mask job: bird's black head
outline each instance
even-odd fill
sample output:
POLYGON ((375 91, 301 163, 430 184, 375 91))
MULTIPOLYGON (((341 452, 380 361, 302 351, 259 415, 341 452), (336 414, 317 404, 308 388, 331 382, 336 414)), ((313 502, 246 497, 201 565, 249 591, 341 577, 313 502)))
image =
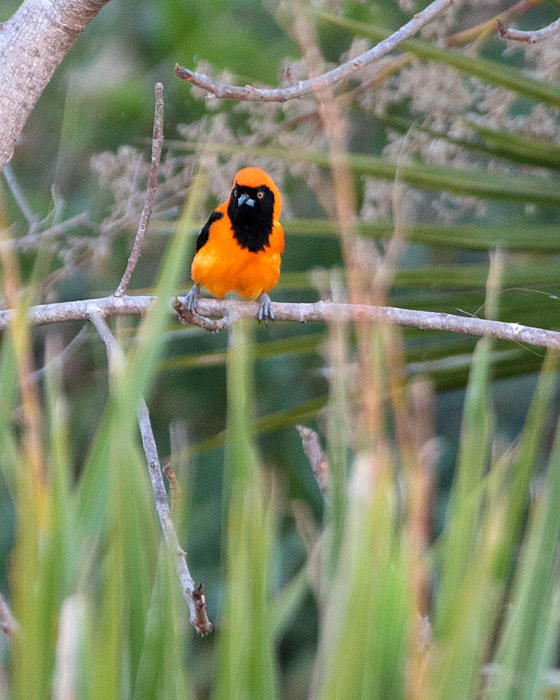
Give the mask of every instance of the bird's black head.
POLYGON ((264 249, 269 243, 269 238, 272 231, 275 199, 272 190, 266 185, 254 187, 240 184, 236 182, 231 193, 228 204, 228 213, 232 226, 234 235, 240 246, 252 252, 257 252, 264 249))

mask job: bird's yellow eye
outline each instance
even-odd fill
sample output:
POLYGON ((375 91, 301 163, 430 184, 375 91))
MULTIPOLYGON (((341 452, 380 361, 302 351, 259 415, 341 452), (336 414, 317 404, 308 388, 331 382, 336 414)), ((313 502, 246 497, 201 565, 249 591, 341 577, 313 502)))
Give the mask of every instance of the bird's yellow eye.
POLYGON ((257 193, 257 197, 260 199, 262 199, 264 196, 264 192, 262 191, 258 191, 257 193))
POLYGON ((235 188, 233 192, 234 196, 237 197, 238 197, 239 193, 237 188, 235 188))

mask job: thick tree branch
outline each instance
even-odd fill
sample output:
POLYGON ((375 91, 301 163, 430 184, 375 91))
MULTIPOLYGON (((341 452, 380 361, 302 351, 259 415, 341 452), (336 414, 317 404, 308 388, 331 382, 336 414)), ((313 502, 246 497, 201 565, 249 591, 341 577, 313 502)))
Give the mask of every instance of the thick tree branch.
POLYGON ((408 22, 390 36, 365 53, 354 59, 345 63, 326 73, 286 88, 266 89, 258 89, 252 86, 238 87, 219 83, 203 74, 199 74, 178 65, 175 66, 175 74, 182 79, 195 85, 222 99, 233 99, 249 101, 282 102, 327 89, 344 79, 350 78, 360 70, 388 53, 401 43, 415 34, 441 12, 454 2, 454 0, 435 0, 424 9, 418 13, 408 22))
POLYGON ((524 42, 531 44, 546 39, 560 31, 560 18, 559 18, 547 26, 538 30, 529 31, 525 31, 513 29, 509 29, 502 21, 497 20, 499 38, 506 40, 510 40, 524 42))
POLYGON ((131 277, 140 257, 143 242, 148 226, 151 215, 157 187, 163 142, 163 85, 158 82, 155 86, 155 107, 153 131, 151 164, 146 194, 137 232, 130 256, 123 276, 114 295, 118 297, 125 293, 131 277))
MULTIPOLYGON (((138 420, 143 446, 147 461, 157 511, 165 539, 171 551, 175 556, 175 564, 182 591, 190 611, 190 621, 200 635, 204 636, 212 631, 212 626, 207 616, 206 605, 201 584, 196 588, 186 561, 186 555, 179 543, 172 519, 155 440, 146 403, 142 397, 138 410, 138 420)), ((96 329, 107 348, 110 370, 124 363, 125 359, 121 349, 102 314, 94 313, 89 319, 96 329)))
POLYGON ((80 34, 109 0, 24 0, 12 17, 1 25, 0 36, 0 119, 0 172, 12 157, 16 142, 34 105, 53 75, 55 70, 80 34))
MULTIPOLYGON (((272 303, 276 321, 309 322, 329 322, 336 318, 340 322, 372 322, 437 331, 445 331, 477 336, 487 335, 494 338, 554 349, 560 349, 560 332, 506 322, 494 321, 473 317, 467 317, 444 313, 360 304, 336 304, 325 300, 314 303, 272 303)), ((111 296, 97 299, 64 302, 34 306, 27 311, 30 325, 44 325, 71 321, 88 320, 92 315, 112 316, 143 315, 154 297, 126 295, 122 297, 111 296)), ((201 316, 230 319, 237 314, 240 318, 257 319, 259 303, 203 298, 198 303, 197 310, 201 316)), ((7 329, 13 310, 1 310, 0 315, 0 330, 7 329)), ((169 299, 170 311, 176 299, 169 299)))

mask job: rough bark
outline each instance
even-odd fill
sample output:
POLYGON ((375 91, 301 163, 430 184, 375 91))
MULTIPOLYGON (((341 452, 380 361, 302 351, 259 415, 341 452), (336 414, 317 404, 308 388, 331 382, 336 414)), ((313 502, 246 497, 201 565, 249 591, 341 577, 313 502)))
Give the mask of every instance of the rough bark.
POLYGON ((12 17, 0 26, 0 172, 12 157, 17 140, 34 106, 56 69, 79 35, 109 0, 25 0, 12 17))

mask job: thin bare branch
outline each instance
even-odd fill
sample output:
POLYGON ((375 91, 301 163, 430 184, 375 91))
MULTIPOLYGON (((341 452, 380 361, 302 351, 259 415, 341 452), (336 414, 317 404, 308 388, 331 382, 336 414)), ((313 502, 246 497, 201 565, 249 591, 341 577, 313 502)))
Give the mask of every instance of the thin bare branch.
POLYGON ((509 29, 501 20, 497 20, 499 38, 503 40, 508 40, 524 42, 531 44, 547 39, 560 31, 560 18, 559 18, 547 26, 538 30, 529 31, 525 31, 513 29, 509 29))
POLYGON ((124 295, 131 277, 140 257, 143 242, 148 226, 151 215, 157 187, 163 142, 163 86, 159 81, 155 86, 155 105, 152 146, 151 164, 146 194, 137 232, 130 256, 123 276, 114 295, 118 297, 124 295))
MULTIPOLYGON (((360 304, 337 304, 327 301, 321 301, 314 303, 272 303, 276 321, 307 322, 329 322, 335 318, 345 322, 373 322, 436 331, 446 331, 478 336, 488 336, 498 339, 553 349, 560 349, 560 332, 513 323, 487 320, 475 317, 466 317, 445 313, 360 304)), ((117 298, 113 296, 87 300, 64 302, 34 306, 28 310, 28 320, 31 325, 41 325, 80 320, 88 320, 92 315, 99 314, 104 317, 138 315, 144 314, 153 300, 151 296, 125 296, 117 298)), ((233 314, 238 314, 239 318, 256 319, 259 311, 259 303, 203 298, 198 303, 197 309, 201 316, 221 318, 225 316, 231 320, 233 314)), ((14 312, 10 310, 0 310, 0 330, 6 329, 14 312)), ((174 302, 170 298, 169 304, 170 310, 174 302)))
POLYGON ((206 330, 213 332, 218 332, 227 329, 231 323, 231 319, 227 313, 222 319, 213 319, 202 316, 198 313, 188 311, 186 305, 176 297, 173 306, 173 308, 177 314, 180 321, 183 325, 195 325, 206 330))
MULTIPOLYGON (((147 461, 157 511, 165 539, 171 551, 175 556, 175 564, 183 595, 189 608, 191 624, 200 635, 205 636, 213 630, 207 615, 205 600, 202 589, 202 583, 197 588, 187 566, 186 555, 179 543, 172 519, 155 440, 146 403, 142 397, 138 409, 138 420, 143 446, 147 461)), ((98 332, 106 347, 109 359, 110 369, 123 364, 125 359, 121 349, 102 314, 94 312, 89 319, 98 332)))
POLYGON ((9 636, 13 635, 18 630, 19 626, 8 605, 4 597, 0 593, 0 630, 9 636))
MULTIPOLYGON (((23 251, 36 250, 43 248, 47 248, 49 244, 53 244, 56 240, 68 231, 83 226, 91 229, 95 228, 89 218, 88 213, 84 212, 67 219, 66 221, 54 224, 46 229, 37 231, 43 222, 32 222, 29 231, 26 235, 16 238, 11 238, 10 243, 15 249, 23 251)), ((83 242, 89 242, 93 245, 92 239, 88 239, 82 238, 83 242)), ((75 241, 78 237, 74 234, 71 240, 75 241)), ((53 245, 52 249, 57 250, 53 245)))
POLYGON ((298 431, 302 440, 303 450, 311 465, 313 473, 323 497, 326 498, 328 489, 329 475, 329 466, 327 458, 321 447, 318 433, 312 429, 302 425, 295 425, 298 431))
POLYGON ((321 75, 285 88, 265 89, 258 89, 250 85, 239 87, 222 84, 203 74, 199 74, 178 65, 175 66, 175 74, 184 80, 193 84, 222 99, 233 99, 249 101, 283 102, 327 89, 341 81, 350 78, 363 68, 372 63, 397 47, 400 43, 414 35, 423 27, 454 2, 454 0, 435 0, 424 9, 418 13, 408 22, 390 36, 365 53, 321 75))

